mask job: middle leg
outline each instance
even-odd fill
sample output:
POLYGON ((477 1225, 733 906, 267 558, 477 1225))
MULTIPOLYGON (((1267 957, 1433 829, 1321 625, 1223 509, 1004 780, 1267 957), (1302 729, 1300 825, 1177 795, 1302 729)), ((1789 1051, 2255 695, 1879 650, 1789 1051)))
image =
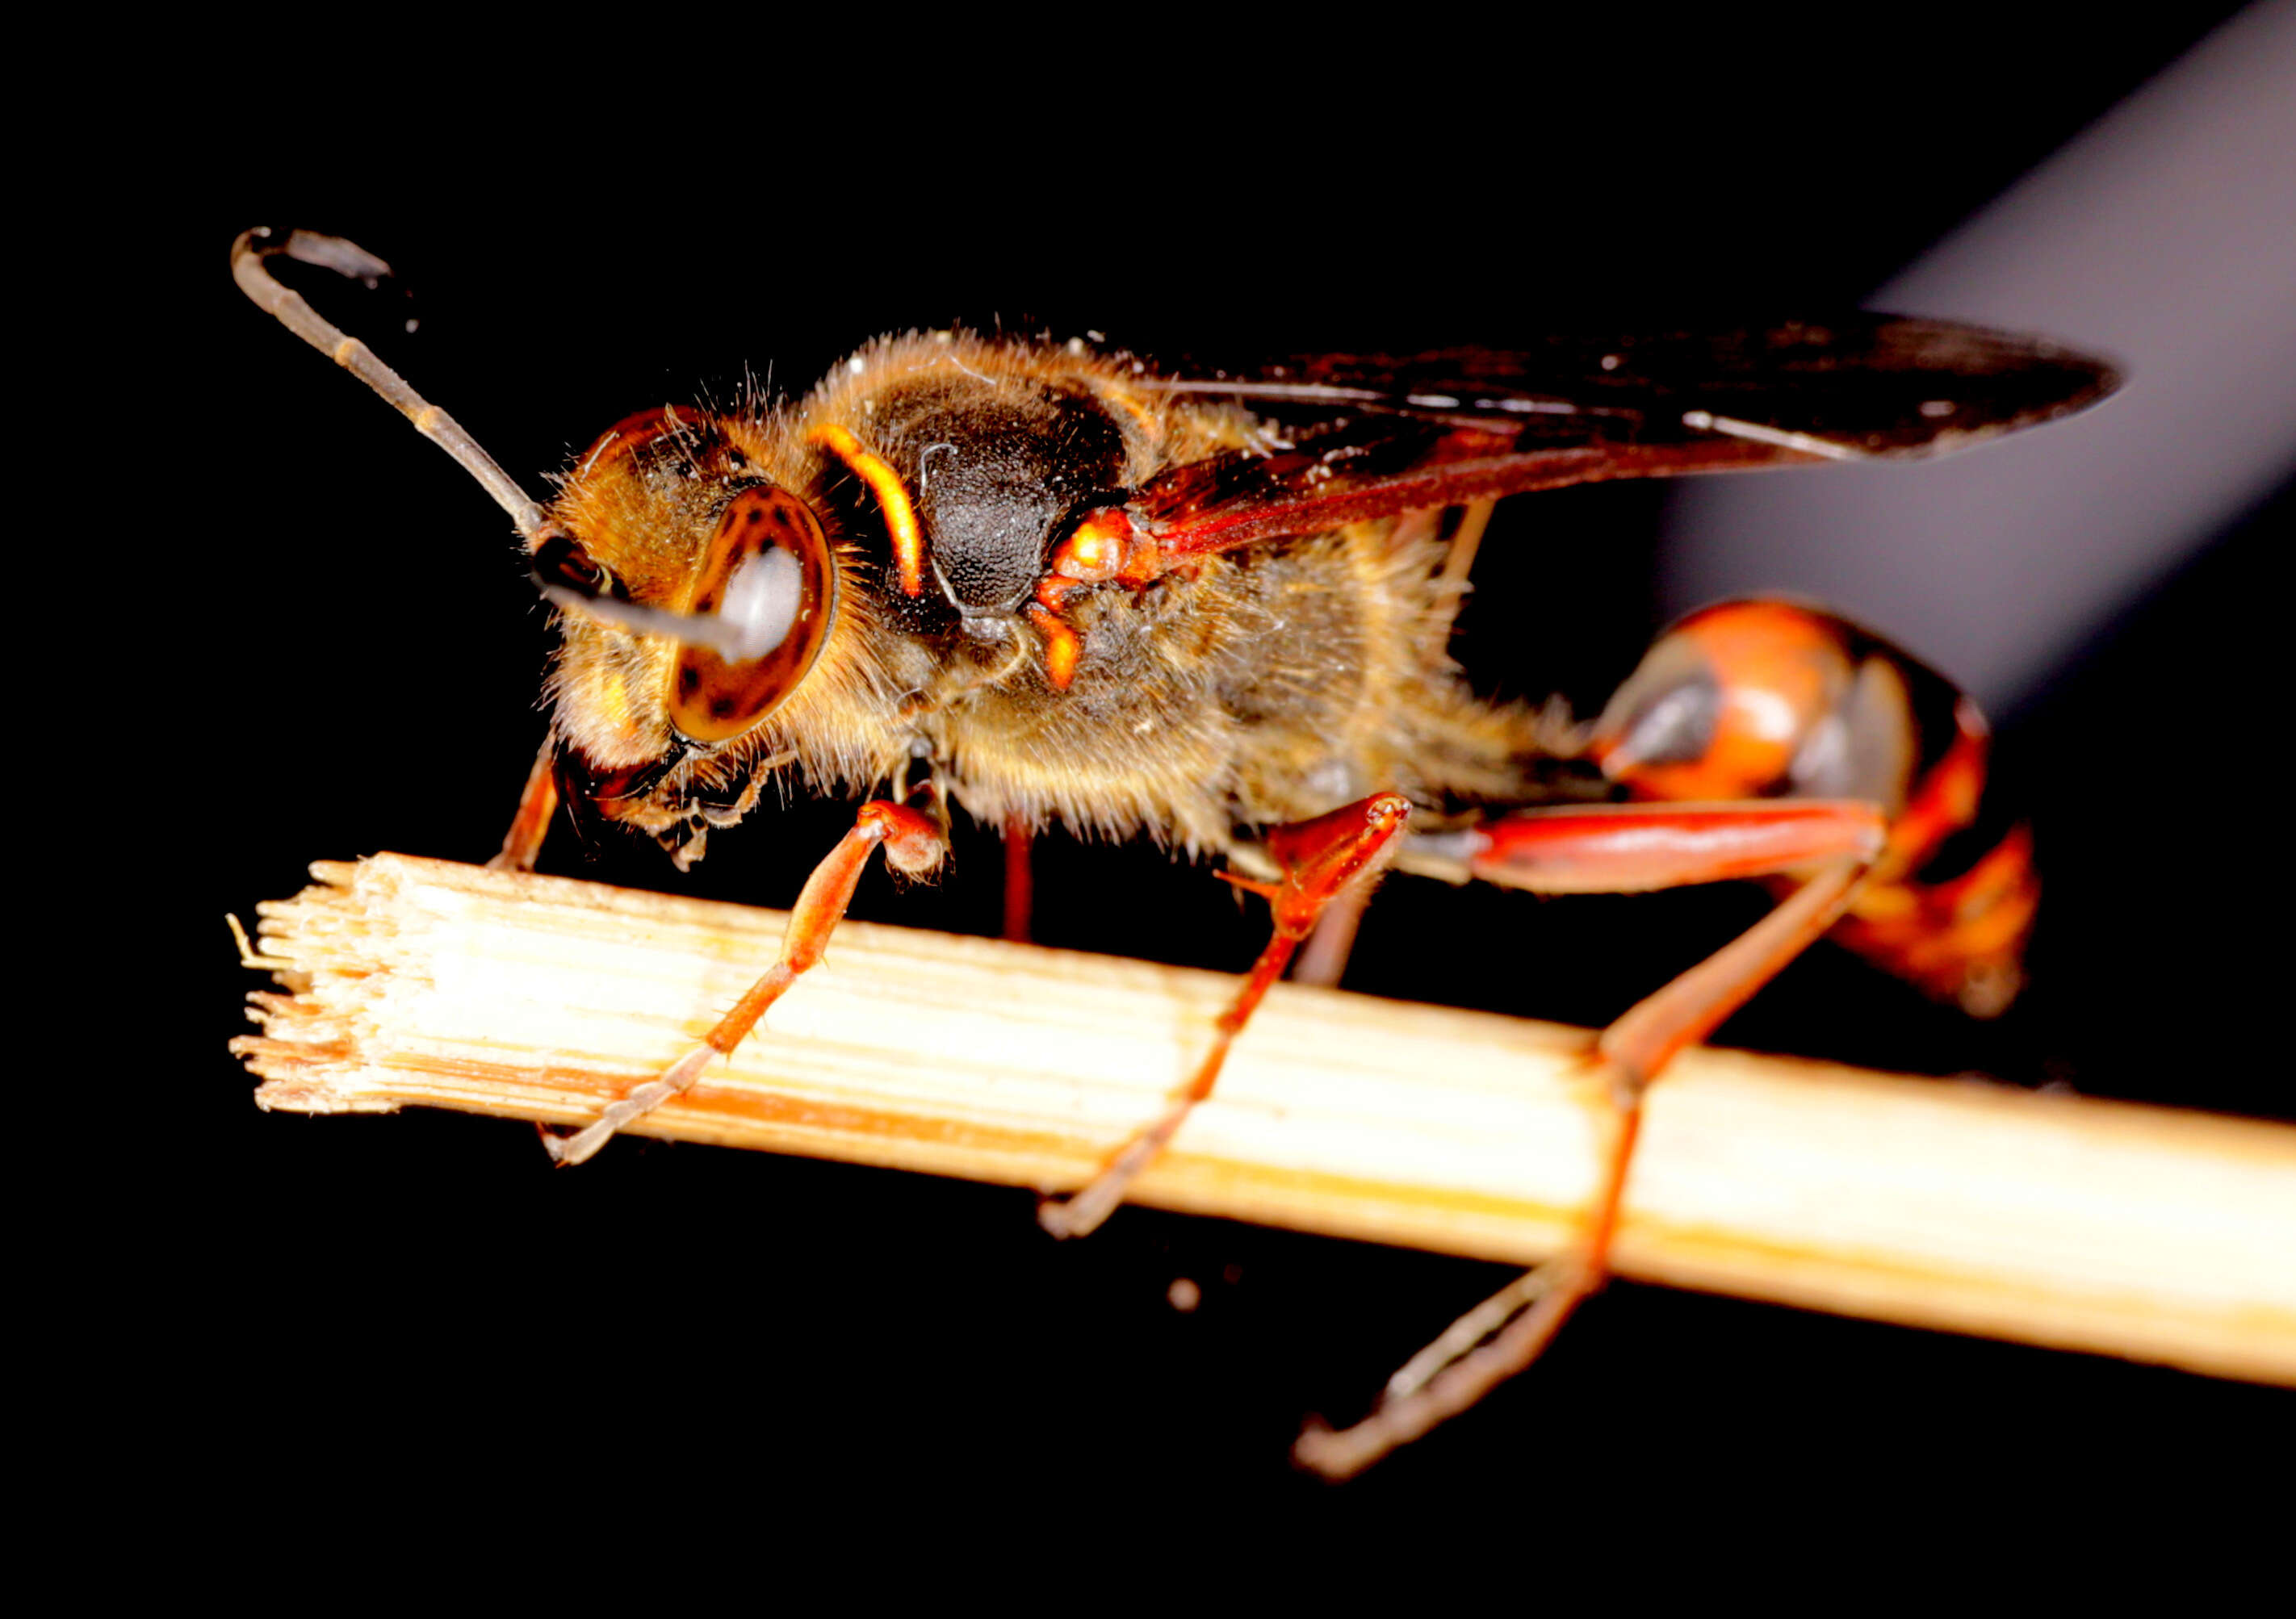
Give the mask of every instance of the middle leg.
POLYGON ((1124 1143, 1087 1186, 1066 1200, 1047 1200, 1039 1210, 1040 1223, 1057 1237, 1080 1237, 1097 1228, 1121 1202, 1128 1186, 1158 1157, 1197 1104, 1211 1094, 1233 1043, 1332 901, 1367 875, 1408 820, 1409 802, 1398 793, 1373 796, 1313 820, 1275 829, 1267 846, 1283 874, 1276 883, 1261 883, 1226 874, 1230 881, 1267 898, 1273 912, 1274 936, 1250 970, 1234 1002, 1218 1021, 1211 1048, 1162 1115, 1124 1143))

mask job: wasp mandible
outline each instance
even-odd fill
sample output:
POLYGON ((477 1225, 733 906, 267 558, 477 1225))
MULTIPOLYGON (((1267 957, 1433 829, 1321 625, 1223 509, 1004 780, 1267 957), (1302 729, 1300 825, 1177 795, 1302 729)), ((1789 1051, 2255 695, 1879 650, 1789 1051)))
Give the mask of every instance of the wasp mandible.
POLYGON ((1522 1369, 1603 1278, 1647 1085, 1808 945, 1829 932, 1884 967, 1980 1014, 2006 1004, 2037 893, 2021 831, 1964 859, 1984 778, 1984 722, 1943 678, 1849 622, 1798 602, 1728 602, 1677 625, 1590 726, 1472 693, 1446 650, 1474 548, 1493 501, 1572 482, 1930 455, 2081 410, 2117 386, 2107 366, 2041 340, 1874 315, 1725 334, 1554 340, 1539 350, 1306 357, 1237 371, 1177 372, 1099 346, 942 330, 877 339, 798 399, 644 410, 600 435, 539 503, 447 415, 269 274, 278 254, 370 279, 389 266, 339 238, 255 231, 233 244, 234 275, 250 298, 384 397, 470 471, 511 517, 562 635, 549 683, 552 724, 496 863, 530 870, 561 805, 653 838, 682 870, 775 789, 864 800, 853 826, 803 885, 779 958, 705 1038, 550 1151, 570 1165, 693 1083, 818 960, 873 853, 914 877, 940 865, 955 808, 1018 840, 1047 827, 1154 839, 1269 903, 1274 928, 1186 1083, 1043 1222, 1061 1236, 1094 1230, 1216 1085, 1226 1053, 1305 944, 1309 975, 1329 982, 1366 888, 1387 868, 1550 893, 1642 890, 1747 877, 1771 884, 1780 903, 1741 937, 1627 1012, 1596 1043, 1617 1113, 1606 1175, 1580 1243, 1470 1314, 1397 1376, 1383 1403, 1354 1429, 1302 1435, 1300 1460, 1335 1476, 1355 1471, 1522 1369), (1606 784, 1609 801, 1538 808, 1558 755, 1606 784))

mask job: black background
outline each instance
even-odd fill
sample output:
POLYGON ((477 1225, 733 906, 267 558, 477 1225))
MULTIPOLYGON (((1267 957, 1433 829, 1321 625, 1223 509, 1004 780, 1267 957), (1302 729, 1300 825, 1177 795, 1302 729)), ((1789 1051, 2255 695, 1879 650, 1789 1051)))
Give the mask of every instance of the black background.
MULTIPOLYGON (((1540 1366, 1472 1415, 1339 1492, 1291 1473, 1285 1451, 1303 1413, 1352 1417, 1399 1360, 1505 1277, 1499 1268, 1129 1209, 1083 1245, 1044 1239, 1026 1192, 627 1139, 578 1172, 552 1172, 525 1125, 444 1116, 315 1120, 257 1113, 226 1041, 246 989, 220 919, 299 887, 306 862, 387 849, 480 861, 494 850, 544 726, 533 699, 548 639, 506 524, 458 470, 231 290, 224 248, 258 222, 341 233, 391 260, 414 296, 311 287, 530 487, 619 414, 760 373, 798 388, 869 334, 959 318, 1214 354, 1514 341, 1554 326, 1744 318, 1851 305, 2198 37, 2201 20, 2133 24, 2109 40, 1914 39, 1874 22, 1786 39, 1729 28, 1658 51, 1645 39, 1500 42, 1525 66, 1505 85, 1367 40, 1300 61, 1238 57, 1170 94, 1186 63, 952 64, 974 92, 732 74, 679 118, 615 119, 584 85, 528 91, 499 127, 427 134, 381 162, 271 107, 268 134, 186 178, 157 307, 186 375, 176 563, 222 588, 181 613, 163 772, 169 1016, 152 1034, 161 1165, 119 1190, 147 1215, 94 1266, 134 1342, 174 1344, 156 1405, 291 1490, 422 1475, 442 1510, 539 1466, 608 1517, 685 1480, 920 1500, 955 1491, 1071 1517, 1144 1485, 1185 1522, 1237 1506, 1341 1524, 1480 1495, 1567 1515, 1633 1498, 1726 1499, 1754 1472, 1878 1502, 1915 1482, 1929 1503, 2113 1505, 2150 1490, 2121 1467, 2135 1443, 2208 1448, 2286 1413, 2284 1394, 2169 1372, 1618 1284, 1586 1311, 1540 1366), (1203 1286, 1193 1314, 1165 1303, 1177 1276, 1203 1286)), ((2264 965, 2234 934, 2269 912, 2226 807, 2270 752, 2248 710, 2270 641, 2262 552, 2291 534, 2284 494, 2128 613, 2003 730, 1998 777, 2031 808, 2049 892, 2029 1000, 1999 1026, 1972 1026, 1829 951, 1814 953, 1724 1032, 1726 1043, 2285 1117, 2289 1097, 2248 1059, 2264 965)), ((1731 893, 1549 903, 1395 881, 1372 911, 1350 986, 1597 1025, 1729 935, 1761 902, 1731 893)), ((1484 690, 1598 702, 1655 628, 1648 568, 1661 489, 1620 487, 1525 499, 1488 544, 1458 650, 1484 690)), ((1151 851, 1050 844, 1039 869, 1045 943, 1241 968, 1263 936, 1210 876, 1180 877, 1151 851)), ((652 846, 553 840, 545 871, 781 906, 851 814, 829 804, 755 817, 682 880, 652 846)), ((996 844, 973 833, 940 889, 898 895, 873 874, 856 915, 971 931, 996 927, 996 844)))

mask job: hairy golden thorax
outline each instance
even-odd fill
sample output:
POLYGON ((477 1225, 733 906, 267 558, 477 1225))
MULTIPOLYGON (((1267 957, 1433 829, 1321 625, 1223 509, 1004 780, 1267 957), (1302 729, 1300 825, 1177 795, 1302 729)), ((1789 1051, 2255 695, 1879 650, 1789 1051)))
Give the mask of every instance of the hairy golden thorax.
POLYGON ((1234 850, 1240 830, 1310 816, 1385 787, 1425 802, 1519 797, 1531 740, 1525 715, 1478 703, 1460 688, 1443 650, 1457 593, 1441 583, 1433 514, 1350 523, 1319 537, 1207 557, 1139 587, 1112 581, 1078 593, 1065 607, 1078 645, 1064 682, 1027 609, 1048 551, 1078 511, 1217 451, 1251 446, 1267 429, 1241 407, 1161 397, 1134 384, 1128 362, 1085 351, 942 333, 885 339, 860 352, 794 406, 718 412, 662 409, 619 424, 576 462, 548 515, 594 558, 619 598, 688 614, 731 505, 764 489, 793 497, 817 520, 828 551, 818 657, 771 711, 738 734, 701 742, 674 724, 682 667, 674 639, 570 610, 552 686, 557 747, 607 814, 655 836, 684 861, 699 856, 707 828, 738 821, 776 776, 809 789, 862 794, 926 761, 951 798, 980 820, 1122 837, 1142 832, 1193 853, 1234 850), (896 536, 905 505, 922 542, 922 564, 905 581, 896 536))

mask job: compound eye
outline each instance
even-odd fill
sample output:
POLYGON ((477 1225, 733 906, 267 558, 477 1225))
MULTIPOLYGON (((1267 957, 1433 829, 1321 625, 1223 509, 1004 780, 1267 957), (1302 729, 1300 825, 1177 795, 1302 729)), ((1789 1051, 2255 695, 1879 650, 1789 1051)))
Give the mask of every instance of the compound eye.
POLYGON ((800 498, 773 485, 757 485, 741 491, 724 512, 683 613, 712 617, 724 633, 708 646, 689 639, 679 643, 669 702, 671 724, 680 734, 699 743, 719 743, 740 736, 774 711, 793 692, 819 656, 836 608, 837 574, 825 536, 813 512, 800 498))

